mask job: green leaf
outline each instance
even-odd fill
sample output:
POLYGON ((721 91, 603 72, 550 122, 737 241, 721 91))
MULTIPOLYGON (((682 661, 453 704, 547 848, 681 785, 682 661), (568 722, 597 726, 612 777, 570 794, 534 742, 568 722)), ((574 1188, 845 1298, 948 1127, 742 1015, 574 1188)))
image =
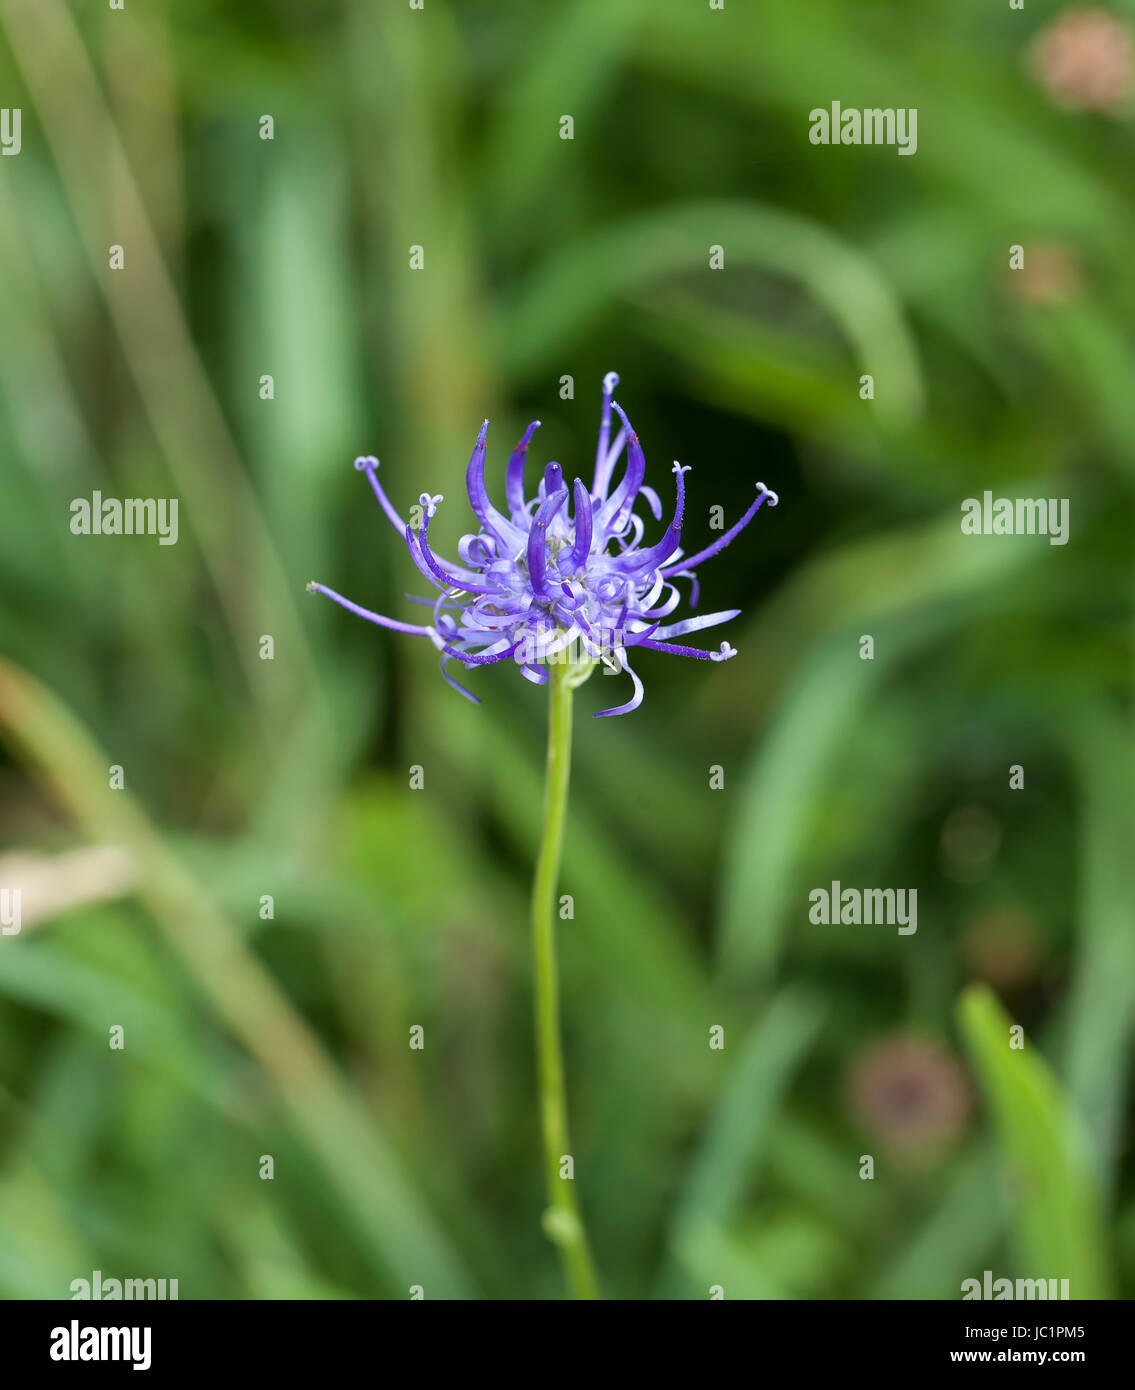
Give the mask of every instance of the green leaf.
POLYGON ((0 661, 0 735, 94 842, 124 844, 139 867, 138 896, 216 1014, 257 1061, 287 1107, 295 1131, 318 1162, 346 1212, 353 1217, 374 1265, 398 1288, 419 1282, 437 1297, 467 1297, 471 1287, 460 1260, 402 1166, 396 1150, 276 982, 215 905, 208 891, 172 853, 128 790, 108 790, 105 770, 110 760, 66 706, 54 694, 12 664, 0 661))
MULTIPOLYGON (((739 1056, 729 1072, 676 1205, 669 1243, 675 1263, 688 1270, 703 1267, 702 1253, 723 1243, 739 1214, 747 1186, 764 1151, 778 1109, 790 1081, 814 1041, 822 1020, 822 1007, 815 1001, 788 991, 776 997, 742 1041, 739 1056)), ((727 1063, 728 1051, 716 1054, 727 1063)))
POLYGON ((1109 1296, 1099 1195, 1083 1124, 1047 1063, 1027 1047, 1019 1051, 1010 1047, 1011 1020, 987 986, 973 985, 963 992, 959 1002, 959 1021, 995 1125, 1001 1156, 1011 1180, 1013 1238, 1021 1277, 1069 1279, 1071 1297, 1082 1300, 1109 1296))
POLYGON ((1123 1140, 1123 1113, 1131 1066, 1131 1044, 1135 1026, 1135 902, 1131 853, 1134 814, 1130 794, 1134 769, 1129 725, 1106 707, 1097 707, 1071 725, 1069 735, 1083 790, 1083 809, 1080 817, 1081 877, 1077 957, 1068 999, 1063 1073, 1070 1093, 1091 1129, 1105 1194, 1115 1187, 1123 1140))
POLYGON ((726 247, 729 268, 753 267, 796 282, 834 320, 864 368, 889 383, 876 408, 903 421, 921 412, 923 385, 917 351, 898 302, 874 264, 848 242, 807 218, 755 203, 711 202, 674 206, 633 218, 572 242, 545 261, 534 277, 507 306, 497 321, 497 340, 506 371, 517 376, 537 374, 611 307, 611 300, 661 280, 692 273, 708 274, 709 247, 715 243, 726 247))
POLYGON ((758 653, 762 664, 775 669, 777 643, 813 640, 813 649, 798 652, 799 672, 768 729, 763 729, 743 781, 726 856, 719 939, 722 967, 734 988, 747 978, 765 978, 773 969, 780 950, 796 867, 817 798, 843 740, 849 738, 865 701, 900 663, 972 618, 977 603, 984 612, 1019 601, 1009 582, 1035 565, 1035 550, 967 546, 952 517, 934 525, 906 528, 845 547, 803 569, 783 595, 745 633, 745 649, 758 653), (860 661, 856 635, 867 631, 875 637, 876 659, 860 661))

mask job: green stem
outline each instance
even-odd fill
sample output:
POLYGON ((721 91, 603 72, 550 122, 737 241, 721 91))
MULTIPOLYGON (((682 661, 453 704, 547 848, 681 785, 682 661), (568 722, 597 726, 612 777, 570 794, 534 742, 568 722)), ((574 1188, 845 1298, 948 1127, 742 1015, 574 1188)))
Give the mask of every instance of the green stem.
POLYGON ((557 890, 570 777, 573 687, 580 675, 566 661, 548 665, 550 701, 543 830, 535 874, 531 916, 534 958, 534 998, 539 1090, 548 1201, 543 1227, 560 1250, 567 1281, 575 1298, 592 1300, 600 1297, 598 1282, 572 1179, 560 1177, 561 1158, 570 1152, 564 1072, 560 1032, 556 950, 557 890))

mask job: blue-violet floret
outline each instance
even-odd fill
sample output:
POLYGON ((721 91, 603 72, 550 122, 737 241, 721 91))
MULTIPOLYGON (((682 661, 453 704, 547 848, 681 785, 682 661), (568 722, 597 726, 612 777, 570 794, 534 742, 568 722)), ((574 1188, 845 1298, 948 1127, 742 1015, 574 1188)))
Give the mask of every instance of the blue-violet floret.
POLYGON ((629 651, 641 649, 721 662, 737 654, 725 641, 716 652, 683 645, 674 640, 733 619, 740 610, 727 610, 665 622, 681 602, 676 580, 690 581, 690 607, 696 607, 699 592, 694 568, 726 548, 766 501, 775 507, 778 496, 758 481, 757 496, 740 520, 705 549, 686 557, 680 546, 687 468, 675 463, 676 501, 671 522, 658 542, 644 546, 645 522, 633 509, 642 496, 657 521, 663 516, 659 495, 644 482, 645 460, 639 438, 612 394, 620 378, 613 372, 604 377, 602 410, 594 475, 590 489, 577 477, 569 490, 559 463, 547 463, 533 498, 525 498, 523 478, 527 449, 539 421, 530 424, 509 458, 505 475, 506 515, 492 506, 484 480, 488 420, 483 423, 467 469, 467 491, 481 529, 458 542, 459 564, 436 555, 429 538, 430 523, 443 497, 421 494, 421 525, 416 532, 398 515, 377 478, 378 460, 370 456, 357 459, 387 517, 405 540, 414 563, 437 592, 436 598, 411 598, 432 608, 432 623, 416 625, 390 619, 363 608, 319 583, 306 586, 369 621, 399 632, 427 637, 442 654, 441 672, 452 686, 476 704, 480 701, 445 670, 452 659, 467 669, 511 659, 529 681, 546 684, 548 660, 602 661, 631 677, 634 692, 627 703, 599 712, 599 718, 636 710, 643 697, 642 682, 627 660, 629 651), (612 487, 613 474, 625 450, 626 462, 618 484, 612 487), (620 426, 612 443, 612 413, 620 426))

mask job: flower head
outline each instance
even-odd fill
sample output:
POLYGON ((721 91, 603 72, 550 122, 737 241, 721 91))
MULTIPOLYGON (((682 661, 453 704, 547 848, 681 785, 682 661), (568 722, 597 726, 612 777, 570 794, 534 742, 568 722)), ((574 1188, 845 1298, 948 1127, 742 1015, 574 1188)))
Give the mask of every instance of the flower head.
POLYGON ((964 1070, 954 1056, 931 1043, 902 1035, 879 1040, 857 1059, 851 1074, 849 1087, 851 1108, 859 1124, 894 1150, 912 1153, 931 1150, 957 1139, 966 1126, 971 1107, 971 1092, 964 1070))
POLYGON ((1033 72, 1054 102, 1065 109, 1119 114, 1127 107, 1135 82, 1135 39, 1129 24, 1100 7, 1075 7, 1065 10, 1033 40, 1029 55, 1033 72))
POLYGON ((1081 263, 1072 250, 1058 242, 1035 242, 1029 245, 1027 257, 1018 269, 1006 272, 1009 291, 1020 300, 1036 305, 1059 304, 1076 298, 1082 291, 1084 278, 1081 263))
POLYGON ((467 469, 467 492, 480 528, 458 542, 459 564, 437 555, 429 539, 430 523, 443 497, 421 494, 421 527, 415 532, 395 510, 377 478, 379 461, 371 456, 357 459, 386 515, 405 540, 414 563, 438 595, 411 600, 433 608, 431 624, 400 623, 362 608, 319 583, 307 586, 367 620, 396 631, 426 636, 442 654, 442 674, 463 696, 480 703, 445 670, 451 659, 470 669, 511 659, 534 684, 547 683, 546 661, 566 660, 573 645, 585 664, 601 660, 630 676, 635 690, 628 703, 602 711, 596 717, 627 713, 642 703, 643 685, 628 663, 628 651, 637 648, 721 662, 737 654, 725 641, 716 652, 682 645, 671 640, 733 619, 740 610, 727 610, 665 623, 681 602, 677 579, 691 582, 690 605, 696 607, 698 587, 693 568, 728 546, 766 501, 776 506, 777 496, 758 481, 756 499, 734 526, 694 556, 684 556, 680 543, 685 497, 684 468, 675 462, 676 501, 671 522, 655 544, 643 545, 646 523, 633 509, 641 496, 659 521, 663 508, 657 493, 644 483, 645 459, 639 438, 612 394, 620 378, 610 372, 603 381, 603 402, 594 475, 590 488, 577 477, 569 490, 558 462, 547 463, 534 495, 526 498, 523 481, 527 449, 539 421, 530 424, 509 458, 505 475, 506 515, 489 500, 484 478, 488 421, 483 423, 467 469), (612 486, 614 473, 625 452, 625 464, 617 485, 612 486), (613 413, 621 425, 612 443, 613 413))

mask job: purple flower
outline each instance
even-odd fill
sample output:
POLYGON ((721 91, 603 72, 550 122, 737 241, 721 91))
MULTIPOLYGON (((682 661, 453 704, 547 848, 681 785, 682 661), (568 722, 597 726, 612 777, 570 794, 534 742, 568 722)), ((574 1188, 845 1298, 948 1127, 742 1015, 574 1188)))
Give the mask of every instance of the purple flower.
POLYGON ((645 523, 632 509, 641 495, 658 521, 663 509, 657 493, 644 483, 645 459, 639 439, 612 394, 620 378, 613 372, 604 377, 602 411, 594 476, 590 490, 578 477, 569 491, 558 462, 547 463, 534 497, 526 500, 523 483, 526 452, 539 420, 531 423, 509 458, 505 476, 506 516, 491 504, 484 480, 488 420, 482 425, 467 471, 467 490, 480 530, 464 536, 458 546, 459 564, 436 555, 429 541, 429 526, 442 497, 421 494, 422 523, 416 533, 397 513, 377 479, 378 459, 369 456, 357 459, 386 515, 405 540, 416 566, 437 591, 437 598, 410 598, 433 609, 431 624, 407 624, 367 611, 321 584, 307 585, 359 616, 394 631, 427 637, 442 654, 441 672, 452 686, 476 704, 480 701, 445 670, 452 659, 467 668, 512 660, 529 681, 547 683, 546 661, 567 660, 574 645, 582 662, 601 660, 631 676, 635 692, 627 703, 601 712, 595 717, 623 714, 637 708, 643 698, 643 683, 629 665, 627 652, 636 648, 721 662, 737 654, 725 641, 716 652, 682 645, 671 640, 730 620, 740 610, 727 610, 664 623, 681 602, 676 580, 690 580, 690 606, 697 606, 698 587, 694 568, 726 547, 766 501, 775 506, 778 497, 758 481, 756 499, 734 526, 696 555, 684 556, 680 543, 687 467, 674 463, 677 496, 672 521, 658 541, 644 546, 645 523), (625 450, 627 460, 618 484, 612 488, 613 474, 625 450), (611 443, 612 411, 619 417, 620 429, 611 443))

